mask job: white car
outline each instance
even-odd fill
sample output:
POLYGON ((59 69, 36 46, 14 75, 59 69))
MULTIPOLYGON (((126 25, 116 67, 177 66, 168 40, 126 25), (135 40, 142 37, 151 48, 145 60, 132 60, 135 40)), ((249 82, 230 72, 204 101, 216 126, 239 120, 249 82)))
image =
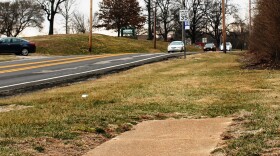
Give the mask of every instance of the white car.
POLYGON ((168 51, 168 53, 173 52, 183 52, 185 48, 184 43, 181 41, 174 41, 170 43, 167 49, 168 51))
MULTIPOLYGON (((230 42, 226 42, 226 51, 232 51, 232 44, 230 42)), ((223 51, 223 44, 220 45, 220 50, 223 51)))

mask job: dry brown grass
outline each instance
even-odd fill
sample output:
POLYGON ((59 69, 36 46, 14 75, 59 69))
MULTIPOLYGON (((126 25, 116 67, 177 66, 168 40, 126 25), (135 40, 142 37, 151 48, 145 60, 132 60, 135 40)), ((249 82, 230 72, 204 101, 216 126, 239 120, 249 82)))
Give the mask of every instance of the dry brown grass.
MULTIPOLYGON (((50 149, 54 149, 55 143, 49 142, 40 144, 41 138, 50 138, 61 141, 59 143, 69 143, 75 149, 80 150, 75 144, 81 136, 86 137, 87 134, 98 134, 109 137, 129 129, 129 125, 150 119, 163 119, 167 117, 190 117, 194 118, 224 116, 231 116, 242 111, 250 112, 250 116, 243 117, 245 122, 240 123, 244 129, 244 133, 240 133, 239 138, 235 138, 229 142, 229 147, 227 151, 233 155, 251 155, 255 153, 261 153, 262 149, 269 149, 271 146, 264 146, 266 141, 279 136, 275 129, 279 127, 280 114, 279 103, 280 88, 279 83, 279 71, 255 70, 248 70, 240 69, 240 64, 235 60, 239 57, 238 53, 227 54, 219 53, 209 53, 190 56, 186 59, 176 59, 142 66, 124 72, 106 76, 96 80, 78 83, 64 87, 48 89, 33 93, 0 100, 0 105, 9 105, 14 104, 34 107, 28 109, 0 114, 0 144, 5 148, 0 148, 0 152, 8 155, 18 153, 13 150, 19 150, 20 155, 21 149, 14 149, 20 143, 16 140, 31 138, 27 143, 29 148, 33 148, 32 144, 38 145, 38 149, 44 148, 46 153, 50 149), (87 94, 88 98, 82 98, 82 94, 87 94), (250 134, 261 129, 261 133, 250 134), (6 140, 13 138, 11 143, 6 140)), ((70 147, 65 145, 59 148, 66 150, 70 147)))
POLYGON ((5 61, 16 60, 17 59, 15 55, 2 55, 1 53, 0 58, 0 62, 5 61))

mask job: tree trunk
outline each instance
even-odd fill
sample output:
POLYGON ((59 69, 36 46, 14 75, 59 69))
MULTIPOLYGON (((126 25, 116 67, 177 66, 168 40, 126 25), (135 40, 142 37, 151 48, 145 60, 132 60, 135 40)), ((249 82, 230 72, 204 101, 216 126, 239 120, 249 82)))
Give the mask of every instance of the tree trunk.
POLYGON ((49 35, 53 35, 54 33, 54 16, 52 16, 49 21, 50 25, 49 26, 49 35))
POLYGON ((163 35, 165 43, 167 40, 168 32, 167 28, 167 24, 168 23, 164 22, 164 35, 163 35))
POLYGON ((148 40, 152 40, 153 38, 151 24, 151 0, 149 0, 148 3, 147 7, 148 13, 148 40))
POLYGON ((118 37, 120 37, 120 28, 118 28, 118 37))
POLYGON ((69 17, 68 12, 65 19, 66 21, 65 20, 66 23, 65 24, 66 34, 69 34, 68 21, 69 23, 69 17))
MULTIPOLYGON (((191 41, 192 43, 196 43, 196 28, 195 24, 192 24, 191 27, 190 31, 191 33, 190 32, 191 41)), ((193 21, 195 21, 194 18, 193 21)))

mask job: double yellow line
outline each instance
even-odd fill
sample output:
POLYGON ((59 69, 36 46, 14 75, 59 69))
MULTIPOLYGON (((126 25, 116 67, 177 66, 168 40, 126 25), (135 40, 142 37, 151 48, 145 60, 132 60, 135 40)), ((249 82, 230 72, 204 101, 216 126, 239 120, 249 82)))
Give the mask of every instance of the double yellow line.
POLYGON ((86 56, 80 57, 68 58, 53 60, 44 61, 38 62, 34 62, 19 64, 9 65, 5 66, 1 66, 0 69, 11 68, 18 67, 14 69, 12 69, 4 70, 0 71, 0 74, 4 73, 8 73, 20 71, 33 69, 47 67, 58 65, 73 63, 85 61, 89 60, 93 60, 99 58, 103 58, 115 56, 126 55, 124 54, 107 54, 109 55, 104 55, 86 56), (23 66, 28 66, 26 67, 21 67, 23 66), (33 66, 30 66, 31 65, 33 66))

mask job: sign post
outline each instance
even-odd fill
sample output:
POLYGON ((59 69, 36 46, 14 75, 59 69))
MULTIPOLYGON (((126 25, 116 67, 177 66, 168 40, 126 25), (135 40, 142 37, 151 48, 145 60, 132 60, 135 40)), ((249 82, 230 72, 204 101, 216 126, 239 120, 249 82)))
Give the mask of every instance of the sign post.
POLYGON ((179 16, 181 23, 182 21, 182 41, 184 44, 184 59, 186 59, 186 50, 185 35, 185 25, 186 23, 184 22, 188 21, 188 11, 183 9, 185 9, 185 2, 186 1, 182 0, 182 10, 180 10, 180 15, 179 13, 180 18, 179 16))

